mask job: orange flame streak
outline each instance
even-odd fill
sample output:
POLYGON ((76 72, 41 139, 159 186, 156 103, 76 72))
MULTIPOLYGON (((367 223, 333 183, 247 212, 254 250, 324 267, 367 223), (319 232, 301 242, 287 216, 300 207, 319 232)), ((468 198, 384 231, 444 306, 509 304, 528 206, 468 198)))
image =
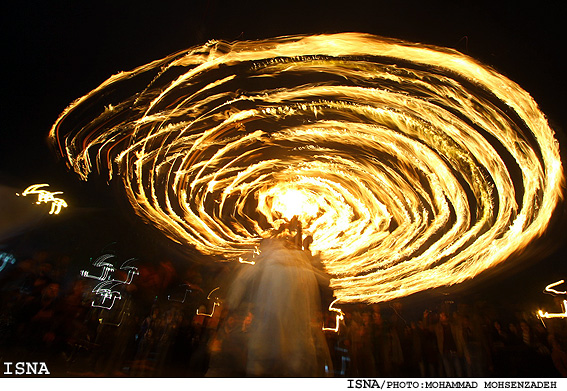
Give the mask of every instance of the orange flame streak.
POLYGON ((327 328, 323 326, 322 330, 325 331, 331 331, 336 332, 338 333, 340 325, 340 320, 341 322, 344 318, 344 314, 341 309, 335 308, 333 306, 338 300, 339 299, 335 299, 329 306, 327 310, 335 312, 337 313, 335 317, 335 327, 331 328, 327 328))
POLYGON ((562 195, 563 173, 557 140, 545 117, 531 96, 514 82, 457 51, 354 33, 279 38, 254 42, 211 42, 114 76, 67 108, 54 125, 49 136, 83 180, 94 170, 121 177, 127 197, 138 214, 176 242, 191 245, 204 253, 237 259, 251 250, 292 212, 299 215, 305 233, 313 236, 312 250, 319 252, 337 298, 344 302, 383 302, 431 288, 462 282, 502 262, 543 233, 562 195), (95 103, 125 83, 140 78, 153 80, 144 91, 100 108, 98 115, 75 123, 70 119, 76 110, 95 103))

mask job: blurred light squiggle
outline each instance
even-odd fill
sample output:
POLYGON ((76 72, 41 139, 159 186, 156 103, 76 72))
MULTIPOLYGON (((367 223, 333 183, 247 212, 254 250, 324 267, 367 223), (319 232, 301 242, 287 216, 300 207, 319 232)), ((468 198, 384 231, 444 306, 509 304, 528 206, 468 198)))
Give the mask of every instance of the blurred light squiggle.
POLYGON ((0 261, 1 263, 0 268, 0 272, 2 272, 7 265, 10 264, 15 264, 16 260, 14 256, 12 254, 4 252, 0 252, 0 261))
POLYGON ((336 312, 335 319, 335 327, 325 327, 323 326, 322 330, 325 331, 331 331, 336 332, 338 333, 341 321, 344 320, 344 314, 342 310, 338 308, 334 308, 333 305, 340 299, 335 299, 334 301, 329 304, 328 310, 331 311, 336 312))
MULTIPOLYGON (((567 300, 563 300, 562 305, 563 313, 553 313, 543 312, 542 310, 538 310, 537 315, 542 321, 544 325, 543 318, 567 318, 567 300)), ((558 291, 552 288, 556 286, 564 283, 564 280, 561 280, 548 285, 544 290, 545 293, 549 293, 553 295, 566 295, 567 291, 558 291)))
POLYGON ((116 288, 122 285, 128 285, 132 283, 134 276, 139 275, 138 268, 130 264, 136 259, 132 258, 126 261, 121 265, 120 270, 127 272, 126 278, 122 280, 115 279, 114 275, 115 271, 115 266, 108 261, 116 257, 112 254, 104 254, 96 259, 93 263, 93 266, 102 268, 100 276, 93 275, 89 272, 85 270, 81 270, 80 274, 82 277, 94 279, 100 281, 91 291, 98 297, 98 301, 92 301, 91 306, 107 309, 111 309, 114 305, 116 299, 122 300, 122 293, 116 288))
POLYGON ((567 291, 558 291, 552 288, 558 285, 560 285, 564 283, 564 280, 560 280, 558 281, 548 285, 545 289, 544 291, 552 294, 563 295, 567 294, 567 291))
POLYGON ((319 251, 339 302, 382 302, 434 287, 459 283, 499 263, 543 233, 561 196, 563 177, 558 144, 546 120, 530 95, 509 79, 457 51, 355 33, 331 35, 297 36, 258 41, 229 43, 213 41, 114 76, 72 104, 60 115, 49 136, 66 163, 85 180, 94 171, 120 177, 129 201, 139 215, 179 243, 193 246, 204 253, 236 260, 251 253, 262 238, 292 215, 299 215, 304 233, 313 235, 312 250, 319 251))
POLYGON ((49 214, 59 214, 62 208, 64 208, 68 206, 65 200, 54 196, 59 194, 63 194, 63 192, 52 192, 45 190, 41 189, 41 188, 49 186, 48 184, 34 184, 36 185, 31 185, 27 188, 26 188, 22 194, 22 196, 37 195, 38 197, 36 204, 47 203, 51 203, 51 208, 49 214))
MULTIPOLYGON (((217 298, 216 296, 212 298, 213 302, 213 304, 212 309, 210 314, 204 313, 200 313, 198 308, 195 315, 200 315, 209 317, 213 317, 213 316, 215 312, 215 308, 218 306, 220 306, 220 302, 218 296, 217 298)), ((211 295, 221 287, 217 287, 210 292, 207 297, 208 300, 211 300, 211 295)))

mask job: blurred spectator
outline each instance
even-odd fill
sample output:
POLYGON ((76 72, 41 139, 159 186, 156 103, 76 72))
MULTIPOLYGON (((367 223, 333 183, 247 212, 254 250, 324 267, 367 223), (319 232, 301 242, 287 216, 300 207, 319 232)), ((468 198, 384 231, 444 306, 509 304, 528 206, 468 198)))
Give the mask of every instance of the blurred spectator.
POLYGON ((550 335, 549 340, 551 347, 551 355, 553 363, 559 374, 563 377, 567 377, 567 354, 558 340, 554 335, 550 335))
POLYGON ((444 375, 447 377, 463 377, 462 362, 464 343, 462 333, 462 328, 457 319, 455 317, 451 323, 448 315, 446 312, 441 312, 436 330, 437 341, 439 351, 443 365, 444 375))
POLYGON ((246 375, 246 348, 247 343, 246 336, 248 325, 245 325, 242 318, 235 314, 229 314, 224 320, 222 325, 209 342, 210 357, 209 366, 206 376, 211 377, 241 377, 246 375))
MULTIPOLYGON (((191 265, 180 275, 171 261, 140 263, 140 273, 130 285, 124 286, 112 309, 92 307, 94 282, 80 276, 70 256, 37 250, 31 257, 23 257, 7 267, 0 276, 0 350, 5 358, 14 361, 47 361, 53 375, 60 376, 245 376, 255 373, 247 372, 250 339, 264 318, 258 306, 268 309, 261 301, 253 302, 251 291, 241 292, 242 305, 234 312, 221 299, 213 317, 196 314, 198 306, 200 313, 211 313, 211 304, 201 286, 224 286, 227 275, 233 271, 225 265, 208 270, 203 266, 191 265)), ((427 304, 404 312, 400 302, 383 305, 345 304, 339 306, 346 316, 339 324, 338 331, 321 331, 321 325, 335 327, 335 312, 319 311, 318 288, 313 285, 312 293, 317 300, 314 311, 301 321, 311 335, 307 346, 317 365, 313 368, 292 357, 303 356, 303 352, 291 352, 285 357, 298 368, 313 376, 392 377, 441 377, 540 377, 567 376, 567 355, 564 342, 567 337, 567 322, 563 319, 547 319, 545 325, 532 315, 500 307, 496 303, 477 302, 464 305, 455 299, 458 311, 451 311, 445 302, 427 304)), ((271 293, 293 288, 287 284, 291 277, 283 278, 281 273, 273 273, 273 277, 262 290, 263 300, 271 293)), ((304 244, 305 250, 288 249, 303 254, 311 274, 320 262, 308 252, 309 241, 304 244)), ((297 300, 279 296, 269 303, 282 305, 278 299, 297 310, 297 300)), ((267 350, 273 349, 274 332, 259 340, 267 350)), ((304 336, 282 338, 290 347, 304 336)), ((332 299, 331 290, 323 283, 323 293, 327 302, 332 299)), ((292 372, 276 372, 272 375, 289 376, 292 372)), ((304 285, 296 284, 297 292, 304 292, 304 285)), ((291 325, 298 319, 291 314, 291 325)))

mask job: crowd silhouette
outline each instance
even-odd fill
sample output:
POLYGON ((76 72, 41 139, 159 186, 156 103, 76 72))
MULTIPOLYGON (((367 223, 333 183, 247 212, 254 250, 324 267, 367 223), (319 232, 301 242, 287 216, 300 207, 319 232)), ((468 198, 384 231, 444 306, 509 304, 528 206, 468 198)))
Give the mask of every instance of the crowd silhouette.
MULTIPOLYGON (((138 273, 131 284, 121 286, 121 296, 111 308, 94 307, 93 282, 75 271, 71 257, 39 250, 33 256, 18 260, 0 272, 0 355, 3 362, 38 361, 46 362, 52 375, 67 377, 91 376, 172 377, 314 376, 356 377, 567 377, 567 320, 546 318, 545 323, 532 312, 511 310, 486 300, 468 301, 446 297, 409 308, 402 301, 377 304, 339 304, 345 318, 337 320, 336 313, 326 309, 332 298, 322 282, 320 305, 304 320, 299 319, 297 303, 291 302, 293 310, 278 313, 289 318, 288 328, 299 322, 306 324, 309 335, 288 333, 281 337, 285 366, 272 351, 275 328, 264 329, 265 335, 257 329, 268 318, 259 311, 261 304, 280 305, 265 300, 269 287, 262 288, 263 301, 246 301, 246 305, 231 307, 229 290, 220 289, 217 306, 207 297, 211 289, 223 284, 228 276, 237 272, 226 265, 220 265, 211 273, 195 267, 180 273, 171 262, 138 262, 138 273), (271 356, 272 367, 251 370, 251 348, 261 363, 271 356), (308 350, 318 366, 302 372, 308 365, 304 360, 308 350), (298 338, 309 340, 311 351, 298 338)), ((288 284, 290 279, 278 277, 280 284, 288 284)), ((274 284, 273 277, 263 283, 274 284)))

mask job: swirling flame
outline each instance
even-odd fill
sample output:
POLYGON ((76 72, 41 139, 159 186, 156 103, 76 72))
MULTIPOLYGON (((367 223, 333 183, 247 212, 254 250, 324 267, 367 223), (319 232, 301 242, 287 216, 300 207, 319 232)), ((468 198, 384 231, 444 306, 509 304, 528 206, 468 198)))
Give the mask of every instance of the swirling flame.
POLYGON ((563 176, 558 144, 545 118, 530 95, 512 81, 457 51, 354 33, 332 35, 296 36, 259 41, 229 43, 216 41, 174 54, 131 71, 117 74, 67 108, 54 125, 49 136, 71 168, 85 180, 93 170, 120 175, 127 196, 137 213, 178 243, 192 245, 202 252, 237 259, 252 251, 265 235, 293 213, 299 216, 305 232, 314 238, 312 249, 320 252, 325 269, 333 276, 332 285, 340 302, 358 301, 381 302, 430 288, 462 282, 501 262, 543 232, 561 196, 563 176))

